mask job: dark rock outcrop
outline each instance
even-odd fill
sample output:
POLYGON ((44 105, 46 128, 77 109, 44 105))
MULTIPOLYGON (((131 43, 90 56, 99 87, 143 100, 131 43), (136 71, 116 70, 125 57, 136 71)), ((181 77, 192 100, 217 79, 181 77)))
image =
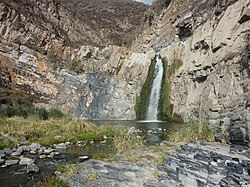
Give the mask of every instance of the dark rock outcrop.
MULTIPOLYGON (((65 173, 56 173, 59 177, 68 182, 73 186, 107 186, 111 187, 115 186, 154 187, 175 187, 179 186, 186 187, 208 187, 216 186, 227 187, 231 186, 238 187, 248 187, 250 184, 250 148, 246 146, 233 146, 214 143, 197 142, 183 145, 175 152, 170 155, 164 156, 163 162, 158 164, 149 160, 145 161, 143 154, 140 162, 131 163, 122 161, 110 163, 94 160, 89 160, 74 166, 77 172, 78 173, 70 176, 65 173)), ((149 151, 144 151, 144 154, 151 155, 151 159, 153 154, 149 151)), ((132 152, 137 156, 141 154, 139 150, 132 152)))
POLYGON ((162 176, 160 176, 160 181, 164 181, 169 186, 203 186, 226 186, 250 186, 250 173, 249 175, 250 167, 250 148, 242 146, 228 146, 216 144, 196 143, 191 143, 182 146, 174 155, 168 156, 164 159, 164 164, 159 165, 158 168, 162 172, 162 176))

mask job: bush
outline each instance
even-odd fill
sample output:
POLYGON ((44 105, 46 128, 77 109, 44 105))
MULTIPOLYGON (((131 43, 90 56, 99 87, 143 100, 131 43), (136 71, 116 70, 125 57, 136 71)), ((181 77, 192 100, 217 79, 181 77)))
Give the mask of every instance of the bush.
POLYGON ((44 108, 42 108, 38 110, 38 113, 39 119, 43 120, 47 120, 49 118, 49 114, 47 110, 44 108))
POLYGON ((168 136, 168 139, 171 141, 180 142, 184 142, 200 140, 205 140, 210 142, 214 141, 215 131, 215 130, 210 128, 207 120, 201 119, 203 120, 198 121, 192 120, 191 119, 188 123, 184 124, 183 128, 180 129, 172 133, 168 136))
POLYGON ((54 118, 60 118, 64 117, 64 114, 61 110, 52 108, 52 109, 49 110, 49 117, 54 118))
POLYGON ((64 114, 58 109, 50 109, 49 111, 44 108, 34 107, 27 106, 23 106, 17 105, 19 106, 7 106, 9 107, 0 106, 0 117, 9 117, 18 116, 26 118, 29 116, 36 116, 40 118, 38 119, 46 120, 49 118, 60 118, 64 117, 64 114))

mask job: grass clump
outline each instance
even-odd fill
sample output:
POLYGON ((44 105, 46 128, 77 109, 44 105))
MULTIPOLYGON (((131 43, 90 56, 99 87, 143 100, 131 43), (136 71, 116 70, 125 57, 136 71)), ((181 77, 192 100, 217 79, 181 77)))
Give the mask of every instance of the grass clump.
POLYGON ((59 178, 54 176, 55 177, 50 177, 46 179, 45 180, 45 181, 39 184, 34 185, 34 187, 71 187, 71 185, 70 185, 64 181, 59 178))
POLYGON ((168 137, 170 141, 180 142, 184 142, 200 140, 205 140, 209 142, 213 142, 214 140, 215 132, 216 131, 210 128, 208 123, 207 120, 201 119, 203 120, 198 121, 192 120, 191 119, 188 123, 184 124, 183 128, 170 134, 168 137))
POLYGON ((19 117, 4 118, 0 118, 0 128, 2 133, 8 134, 16 139, 18 143, 24 144, 28 144, 32 142, 37 142, 44 146, 48 146, 68 141, 75 143, 79 140, 87 141, 88 142, 92 140, 99 141, 103 140, 112 141, 114 140, 116 150, 120 153, 124 150, 131 148, 143 146, 145 141, 140 137, 135 134, 129 134, 127 127, 117 126, 111 126, 107 125, 97 126, 89 122, 83 120, 77 119, 73 119, 68 117, 57 119, 51 118, 47 120, 41 120, 37 117, 32 116, 27 118, 19 117), (26 137, 27 141, 22 142, 22 137, 26 137))
POLYGON ((128 133, 127 129, 125 127, 124 130, 120 131, 119 134, 114 137, 114 146, 118 154, 121 154, 128 150, 132 149, 136 149, 144 147, 146 142, 142 137, 137 135, 136 133, 128 133))
POLYGON ((78 173, 77 169, 76 169, 74 164, 65 164, 67 165, 62 165, 58 167, 57 171, 61 173, 66 173, 68 177, 71 177, 77 173, 78 173))

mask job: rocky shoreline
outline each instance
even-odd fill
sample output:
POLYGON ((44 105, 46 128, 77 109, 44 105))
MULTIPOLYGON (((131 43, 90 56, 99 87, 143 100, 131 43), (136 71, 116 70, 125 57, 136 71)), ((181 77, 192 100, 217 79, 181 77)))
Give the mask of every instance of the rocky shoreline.
POLYGON ((75 172, 70 174, 57 172, 57 176, 66 181, 71 185, 79 187, 84 186, 100 186, 105 187, 118 186, 123 187, 127 186, 162 187, 189 186, 195 187, 216 186, 232 186, 236 187, 240 186, 245 187, 250 187, 250 147, 246 146, 232 145, 225 145, 218 143, 210 143, 198 141, 181 145, 177 150, 173 152, 174 144, 169 142, 164 142, 160 145, 165 149, 169 149, 171 153, 170 156, 166 153, 162 161, 159 157, 154 159, 152 158, 160 154, 152 150, 139 150, 131 152, 130 154, 137 155, 140 161, 130 162, 121 160, 113 162, 105 162, 92 159, 74 166, 75 172))
MULTIPOLYGON (((39 167, 35 164, 37 160, 37 159, 41 159, 52 158, 56 155, 60 155, 60 150, 63 150, 68 148, 71 146, 83 146, 84 142, 83 141, 79 141, 74 145, 70 142, 61 143, 52 145, 48 147, 43 146, 38 143, 32 143, 29 145, 23 145, 19 146, 16 148, 5 148, 2 150, 0 150, 0 166, 1 168, 5 168, 10 166, 19 164, 20 165, 26 165, 26 172, 29 173, 35 173, 39 172, 39 167)), ((86 159, 86 157, 83 158, 86 159)))

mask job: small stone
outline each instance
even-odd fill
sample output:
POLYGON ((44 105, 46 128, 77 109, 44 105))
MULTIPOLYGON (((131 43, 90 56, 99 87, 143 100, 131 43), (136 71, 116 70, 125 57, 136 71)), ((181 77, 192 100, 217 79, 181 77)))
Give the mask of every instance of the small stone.
POLYGON ((10 155, 13 156, 20 156, 22 154, 19 152, 14 152, 10 155))
POLYGON ((20 161, 19 164, 21 165, 25 165, 29 164, 34 163, 34 160, 30 158, 24 157, 20 157, 20 161))
POLYGON ((54 149, 48 148, 50 149, 46 149, 44 150, 44 154, 49 154, 54 151, 56 150, 54 149))
POLYGON ((218 166, 217 162, 212 161, 210 164, 214 166, 218 166))
POLYGON ((19 162, 19 160, 6 160, 5 163, 5 165, 9 166, 18 164, 19 162))
POLYGON ((70 145, 72 143, 68 141, 64 143, 67 145, 70 145))
POLYGON ((5 164, 0 166, 2 168, 6 168, 8 166, 5 164))
POLYGON ((39 167, 35 164, 33 163, 29 163, 31 164, 27 164, 27 173, 33 172, 37 173, 39 171, 39 167))
POLYGON ((29 146, 31 150, 37 150, 41 148, 41 145, 38 143, 33 143, 29 146))
POLYGON ((148 133, 152 133, 153 131, 152 130, 148 130, 148 133))
POLYGON ((103 136, 104 140, 107 140, 109 138, 105 135, 103 136))
POLYGON ((12 149, 8 148, 4 148, 3 151, 6 155, 9 155, 13 153, 12 149))
POLYGON ((86 156, 80 156, 79 159, 82 160, 86 160, 90 157, 86 156))
MULTIPOLYGON (((21 146, 17 148, 16 152, 20 153, 21 155, 23 151, 23 147, 21 146)), ((14 151, 14 153, 15 153, 15 152, 14 151)), ((13 153, 12 152, 12 154, 13 154, 13 153)))
POLYGON ((104 140, 99 142, 102 144, 105 144, 106 142, 106 140, 104 140))
POLYGON ((23 151, 25 152, 29 152, 30 151, 30 147, 28 146, 22 146, 23 151))
POLYGON ((55 154, 55 152, 50 153, 47 157, 49 158, 53 158, 55 154))
POLYGON ((68 146, 64 143, 59 143, 61 144, 56 144, 55 147, 57 149, 66 149, 67 147, 68 146))
POLYGON ((92 140, 91 139, 90 144, 94 144, 94 140, 92 140))
POLYGON ((27 141, 27 137, 25 136, 21 136, 20 140, 24 142, 25 141, 27 141))
POLYGON ((36 150, 32 150, 31 149, 30 154, 37 154, 37 151, 36 150))
POLYGON ((44 155, 39 155, 40 160, 41 159, 44 159, 48 156, 44 155))
POLYGON ((0 165, 4 164, 5 160, 4 159, 0 159, 0 165))
POLYGON ((138 130, 134 127, 131 127, 128 131, 129 135, 131 133, 136 133, 137 131, 138 130))

